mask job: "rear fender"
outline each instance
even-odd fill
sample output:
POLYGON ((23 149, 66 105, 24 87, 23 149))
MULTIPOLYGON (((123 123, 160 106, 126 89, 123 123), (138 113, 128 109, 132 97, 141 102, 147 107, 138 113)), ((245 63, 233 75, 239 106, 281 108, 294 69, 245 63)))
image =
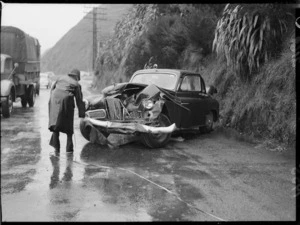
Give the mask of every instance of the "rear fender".
POLYGON ((1 83, 1 97, 6 96, 7 96, 12 92, 10 91, 15 90, 13 82, 10 80, 2 80, 1 83))

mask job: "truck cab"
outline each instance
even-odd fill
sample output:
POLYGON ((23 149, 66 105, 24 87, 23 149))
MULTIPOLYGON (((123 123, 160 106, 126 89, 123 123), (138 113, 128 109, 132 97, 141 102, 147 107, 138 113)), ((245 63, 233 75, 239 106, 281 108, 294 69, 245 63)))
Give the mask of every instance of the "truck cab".
POLYGON ((6 79, 7 79, 11 72, 12 72, 13 68, 13 62, 11 57, 7 55, 3 54, 1 54, 1 80, 6 79))
POLYGON ((1 54, 1 111, 3 116, 5 117, 9 117, 12 111, 13 105, 13 103, 16 99, 16 91, 15 86, 13 82, 13 75, 15 71, 15 69, 18 65, 16 63, 15 68, 12 59, 9 55, 1 54))

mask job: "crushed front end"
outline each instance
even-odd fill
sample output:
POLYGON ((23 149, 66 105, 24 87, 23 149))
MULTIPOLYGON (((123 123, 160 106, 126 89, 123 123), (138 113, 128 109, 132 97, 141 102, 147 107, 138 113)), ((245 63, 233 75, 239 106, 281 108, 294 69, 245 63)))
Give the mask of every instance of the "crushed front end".
MULTIPOLYGON (((83 136, 87 139, 91 141, 91 136, 97 136, 94 138, 105 140, 104 136, 99 138, 99 134, 95 135, 92 133, 100 131, 106 138, 110 133, 133 134, 140 133, 163 134, 171 134, 176 128, 175 124, 171 124, 168 126, 161 126, 159 118, 166 100, 164 95, 158 87, 153 84, 148 86, 137 84, 126 84, 121 87, 116 87, 104 94, 102 98, 94 99, 89 101, 89 107, 86 113, 86 118, 82 120, 80 126, 83 136)), ((102 144, 106 142, 103 140, 102 144)))

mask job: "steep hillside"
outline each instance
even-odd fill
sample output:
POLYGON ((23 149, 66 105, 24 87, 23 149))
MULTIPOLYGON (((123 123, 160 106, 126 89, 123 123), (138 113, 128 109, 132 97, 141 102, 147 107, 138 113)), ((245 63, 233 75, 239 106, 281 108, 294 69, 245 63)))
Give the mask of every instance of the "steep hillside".
POLYGON ((185 69, 201 73, 207 84, 214 84, 218 90, 216 97, 220 103, 220 125, 234 128, 239 131, 255 138, 269 138, 283 143, 294 144, 296 136, 296 111, 294 54, 291 43, 295 43, 294 30, 294 10, 291 5, 283 4, 245 4, 239 5, 171 4, 164 5, 158 4, 136 4, 117 26, 116 33, 99 52, 94 84, 100 89, 112 83, 128 81, 133 72, 138 69, 142 69, 149 59, 153 58, 152 63, 157 63, 160 68, 176 68, 185 69))
POLYGON ((202 72, 202 74, 207 83, 215 85, 219 90, 216 96, 220 103, 220 125, 234 128, 240 132, 247 134, 249 137, 260 138, 269 138, 281 142, 289 144, 294 144, 296 140, 296 91, 295 80, 296 76, 293 56, 294 54, 290 49, 292 37, 285 40, 285 46, 279 56, 264 64, 260 71, 253 77, 253 81, 249 84, 242 83, 237 79, 233 70, 227 66, 225 60, 212 60, 202 72))
MULTIPOLYGON (((75 26, 60 39, 53 48, 49 49, 42 57, 41 71, 52 71, 57 74, 66 73, 75 67, 81 70, 86 71, 90 71, 92 66, 92 12, 90 12, 75 26)), ((106 4, 102 5, 107 9, 104 12, 107 14, 105 16, 106 20, 97 20, 97 24, 99 32, 98 35, 98 40, 104 41, 110 37, 113 33, 116 22, 121 19, 123 15, 131 5, 129 4, 106 4)))

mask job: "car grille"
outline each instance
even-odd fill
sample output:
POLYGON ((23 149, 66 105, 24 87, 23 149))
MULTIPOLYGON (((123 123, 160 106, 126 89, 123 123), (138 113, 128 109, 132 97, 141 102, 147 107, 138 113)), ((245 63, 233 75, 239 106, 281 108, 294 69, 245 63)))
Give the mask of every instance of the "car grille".
POLYGON ((142 118, 142 112, 140 111, 133 111, 129 113, 129 118, 136 118, 137 119, 138 118, 142 118))
POLYGON ((91 110, 86 112, 87 116, 94 119, 105 119, 106 117, 106 111, 103 109, 98 109, 96 110, 91 110))
POLYGON ((120 100, 116 98, 112 98, 108 97, 107 99, 106 97, 107 108, 108 112, 108 116, 110 120, 121 120, 123 119, 122 112, 122 108, 120 100))

